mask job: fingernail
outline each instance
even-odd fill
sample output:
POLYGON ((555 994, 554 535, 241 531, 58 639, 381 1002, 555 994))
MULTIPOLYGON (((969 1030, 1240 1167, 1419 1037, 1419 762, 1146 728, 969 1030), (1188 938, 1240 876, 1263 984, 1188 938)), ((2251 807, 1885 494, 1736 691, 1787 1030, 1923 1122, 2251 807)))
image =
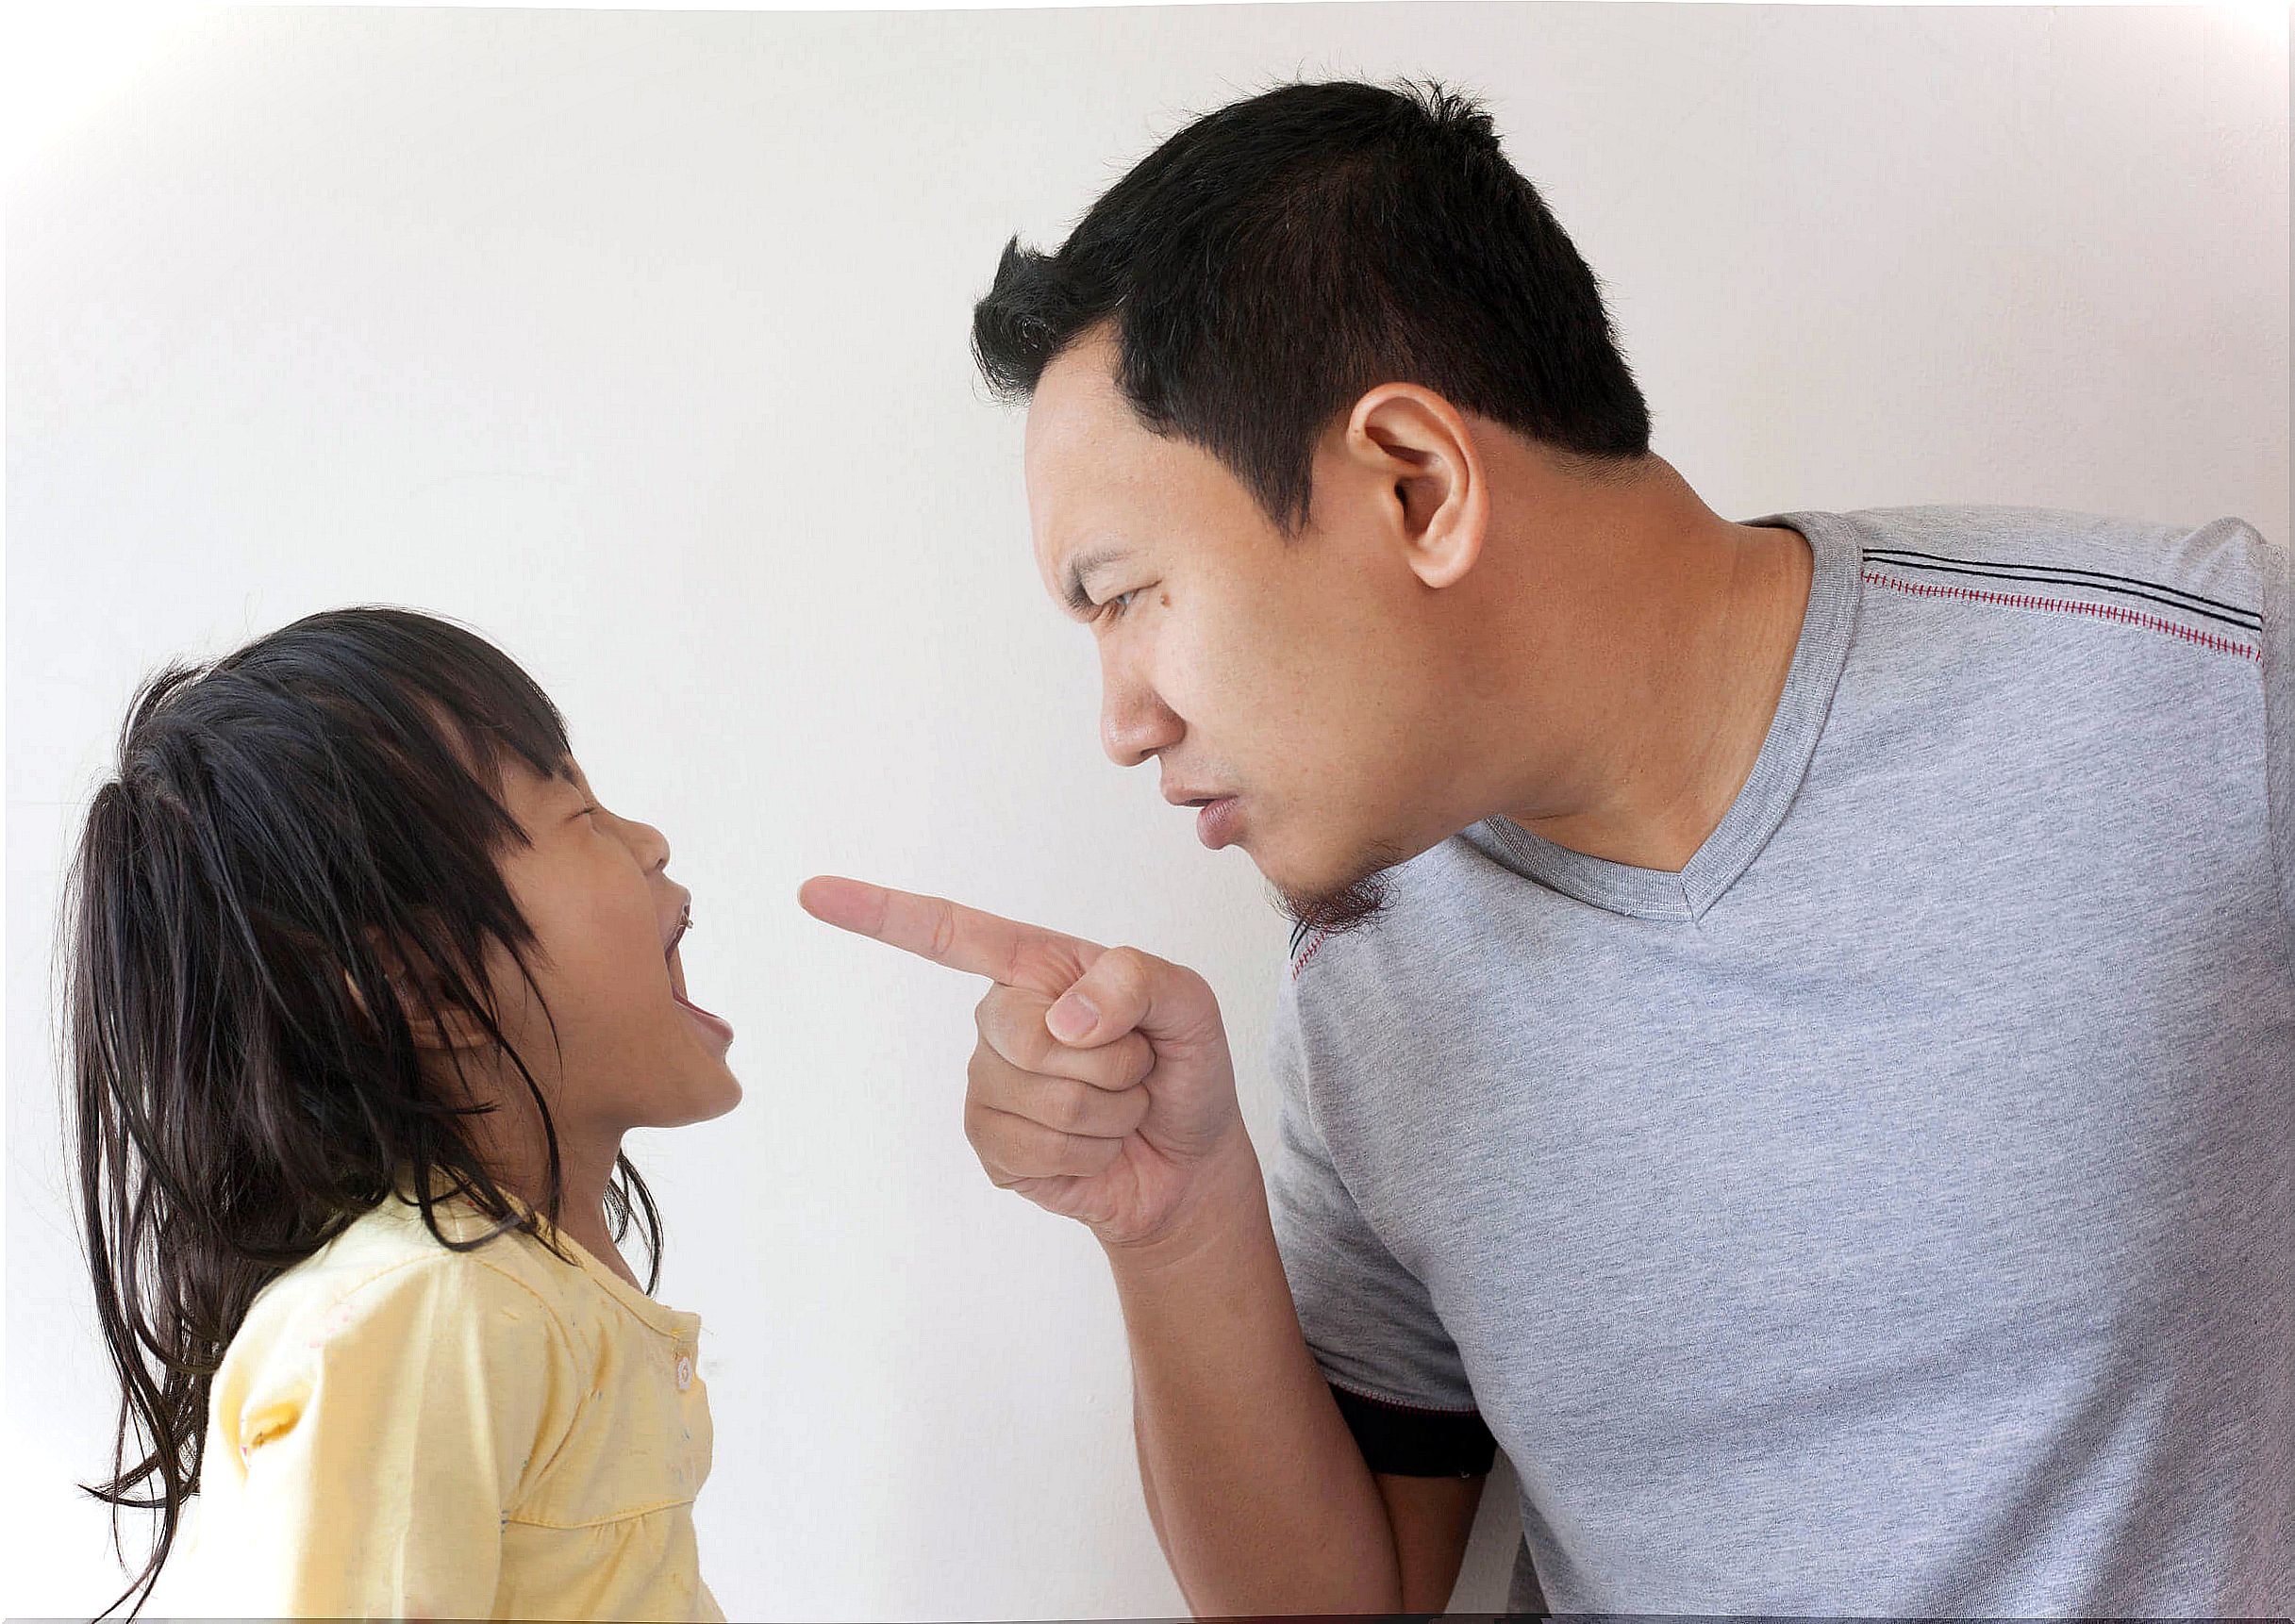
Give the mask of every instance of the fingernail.
POLYGON ((1076 1038, 1089 1030, 1096 1021, 1098 1013, 1092 1004, 1081 995, 1072 992, 1065 995, 1052 1006, 1047 1019, 1048 1027, 1056 1037, 1065 1040, 1076 1038))

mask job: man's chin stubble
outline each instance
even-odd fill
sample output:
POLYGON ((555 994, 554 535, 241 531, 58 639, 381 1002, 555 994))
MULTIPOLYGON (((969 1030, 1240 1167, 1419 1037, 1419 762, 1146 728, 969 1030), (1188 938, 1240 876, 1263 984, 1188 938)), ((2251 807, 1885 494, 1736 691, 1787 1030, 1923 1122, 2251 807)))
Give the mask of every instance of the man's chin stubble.
POLYGON ((1314 892, 1292 891, 1270 882, 1271 892, 1279 910, 1296 925, 1304 926, 1311 935, 1337 936, 1357 930, 1372 922, 1391 903, 1391 887, 1385 871, 1400 860, 1400 855, 1380 848, 1372 863, 1354 879, 1336 888, 1314 892))

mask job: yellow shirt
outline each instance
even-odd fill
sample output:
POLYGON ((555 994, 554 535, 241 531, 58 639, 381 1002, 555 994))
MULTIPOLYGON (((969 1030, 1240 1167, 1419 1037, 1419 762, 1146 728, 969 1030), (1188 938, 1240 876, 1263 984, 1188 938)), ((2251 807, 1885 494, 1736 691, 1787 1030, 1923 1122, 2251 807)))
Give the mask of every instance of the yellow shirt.
MULTIPOLYGON (((700 1318, 651 1300, 563 1234, 559 1242, 579 1267, 552 1256, 533 1236, 511 1233, 457 1253, 430 1235, 417 1208, 390 1199, 263 1289, 227 1350, 211 1390, 188 1611, 254 1616, 723 1619, 699 1571, 691 1506, 710 1468, 712 1437, 705 1384, 696 1369, 700 1318)), ((457 1201, 435 1207, 442 1233, 465 1240, 492 1226, 475 1208, 457 1201)))

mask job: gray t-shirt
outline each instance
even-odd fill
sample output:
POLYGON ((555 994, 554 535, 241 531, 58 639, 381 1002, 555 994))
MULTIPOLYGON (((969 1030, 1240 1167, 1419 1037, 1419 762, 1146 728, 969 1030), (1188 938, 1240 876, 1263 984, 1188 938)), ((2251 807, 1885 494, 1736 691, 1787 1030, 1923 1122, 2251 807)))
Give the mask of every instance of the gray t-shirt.
POLYGON ((1765 516, 1810 539, 1814 586, 1780 704, 1750 778, 1721 825, 1678 875, 1587 858, 1494 817, 1391 870, 1392 906, 1364 930, 1295 942, 1270 1043, 1281 1133, 1267 1171, 1277 1238, 1306 1338, 1375 1468, 1482 1470, 1492 1436, 1519 1474, 1523 1530, 1508 1610, 1820 1616, 2257 1615, 2295 1613, 2295 676, 2287 553, 2231 518, 2194 529, 2034 509, 1936 506, 1765 516), (1457 1440, 1485 1427, 1483 1463, 1457 1440))

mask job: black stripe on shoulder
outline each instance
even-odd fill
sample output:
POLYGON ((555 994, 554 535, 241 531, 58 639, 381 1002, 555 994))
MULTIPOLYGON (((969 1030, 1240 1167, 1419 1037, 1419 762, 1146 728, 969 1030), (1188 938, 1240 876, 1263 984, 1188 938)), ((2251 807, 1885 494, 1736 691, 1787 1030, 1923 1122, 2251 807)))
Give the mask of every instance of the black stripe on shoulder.
POLYGON ((1295 958, 1304 945, 1308 935, 1308 926, 1304 922, 1296 922, 1289 935, 1289 956, 1295 958))
POLYGON ((1904 569, 2079 587, 2128 598, 2143 600, 2251 631, 2261 629, 2259 613, 2221 601, 2138 578, 2063 566, 2014 564, 1974 559, 1954 559, 1903 549, 1866 548, 1865 558, 1904 569))
POLYGON ((1492 1468, 1496 1451, 1495 1439, 1478 1412, 1422 1409, 1375 1399, 1330 1383, 1331 1392, 1371 1470, 1415 1477, 1463 1477, 1487 1475, 1492 1468))

